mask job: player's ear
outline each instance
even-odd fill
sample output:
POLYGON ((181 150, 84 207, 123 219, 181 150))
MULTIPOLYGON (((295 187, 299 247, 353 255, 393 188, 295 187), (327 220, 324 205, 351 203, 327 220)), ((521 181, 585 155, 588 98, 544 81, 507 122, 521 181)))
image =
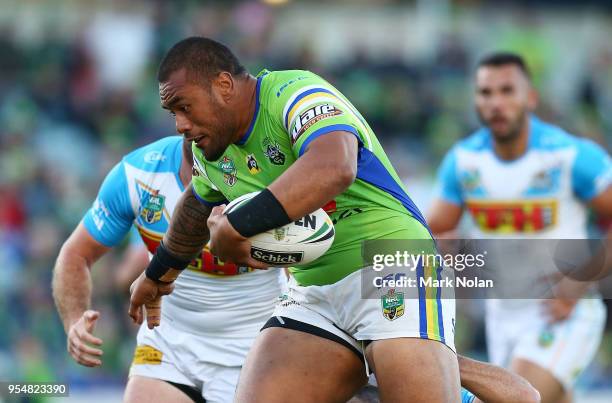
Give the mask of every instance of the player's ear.
POLYGON ((229 72, 222 72, 217 75, 217 77, 213 79, 212 85, 215 90, 220 96, 223 100, 227 102, 232 96, 234 91, 234 80, 232 76, 229 72))

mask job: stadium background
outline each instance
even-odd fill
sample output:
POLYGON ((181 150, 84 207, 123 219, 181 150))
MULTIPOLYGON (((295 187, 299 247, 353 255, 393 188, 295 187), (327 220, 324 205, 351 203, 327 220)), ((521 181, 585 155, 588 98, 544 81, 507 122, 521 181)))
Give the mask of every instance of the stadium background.
MULTIPOLYGON (((420 1, 154 1, 0 0, 0 271, 0 380, 70 382, 72 398, 56 401, 118 401, 132 355, 135 330, 127 315, 127 291, 116 286, 119 250, 105 258, 94 269, 94 307, 103 313, 96 332, 104 339, 104 366, 98 370, 77 366, 66 353, 64 333, 53 304, 50 287, 53 263, 61 244, 89 206, 104 175, 126 151, 174 132, 173 119, 159 107, 155 71, 162 55, 175 41, 192 34, 205 35, 227 43, 254 74, 262 67, 272 69, 299 68, 313 70, 328 79, 354 102, 376 131, 418 205, 426 212, 434 184, 435 169, 447 147, 478 125, 471 103, 471 72, 476 60, 488 51, 504 49, 521 52, 531 64, 535 82, 542 95, 539 115, 612 149, 612 8, 604 1, 541 1, 505 2, 424 0, 420 1)), ((612 395, 612 330, 610 326, 596 360, 579 381, 581 402, 607 401, 612 395)), ((479 303, 461 305, 457 342, 460 351, 479 358, 486 358, 479 303)))

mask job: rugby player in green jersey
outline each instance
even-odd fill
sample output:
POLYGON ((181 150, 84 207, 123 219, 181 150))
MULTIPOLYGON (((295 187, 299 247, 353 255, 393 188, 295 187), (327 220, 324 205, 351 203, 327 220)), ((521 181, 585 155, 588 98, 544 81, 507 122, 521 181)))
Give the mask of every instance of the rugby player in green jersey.
MULTIPOLYGON (((209 239, 214 253, 222 259, 261 269, 267 265, 250 257, 250 236, 287 224, 323 206, 335 223, 336 236, 333 245, 323 256, 312 263, 292 268, 288 295, 284 295, 254 345, 243 368, 236 395, 237 402, 327 402, 346 401, 366 382, 368 368, 376 374, 382 401, 403 402, 460 402, 459 372, 454 344, 454 299, 437 288, 419 289, 418 297, 405 298, 396 294, 377 295, 373 288, 365 298, 361 284, 362 271, 366 269, 362 256, 363 240, 424 240, 436 252, 423 216, 413 204, 370 127, 351 103, 329 83, 309 71, 263 71, 253 78, 226 47, 208 38, 189 38, 176 44, 162 60, 158 75, 161 104, 175 116, 177 131, 193 143, 195 169, 191 183, 176 206, 170 227, 145 273, 133 283, 130 314, 139 324, 143 319, 142 306, 159 298, 209 239), (262 191, 241 208, 223 216, 223 204, 252 191, 262 191)), ((403 274, 417 278, 439 275, 440 268, 421 265, 403 274)))

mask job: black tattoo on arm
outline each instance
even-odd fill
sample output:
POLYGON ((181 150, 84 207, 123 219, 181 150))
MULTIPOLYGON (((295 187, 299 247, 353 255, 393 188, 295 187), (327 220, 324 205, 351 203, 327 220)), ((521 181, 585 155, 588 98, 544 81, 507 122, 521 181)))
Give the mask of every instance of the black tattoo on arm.
POLYGON ((191 183, 183 193, 176 206, 168 230, 163 239, 163 243, 167 250, 177 257, 188 259, 192 259, 199 255, 209 239, 209 231, 207 225, 207 221, 212 209, 199 202, 196 198, 191 183))

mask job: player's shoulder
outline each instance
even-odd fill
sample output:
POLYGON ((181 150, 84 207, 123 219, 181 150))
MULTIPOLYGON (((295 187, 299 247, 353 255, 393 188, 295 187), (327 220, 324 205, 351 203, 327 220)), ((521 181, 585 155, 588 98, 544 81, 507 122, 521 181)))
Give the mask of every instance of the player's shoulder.
POLYGON ((182 145, 183 139, 179 136, 169 136, 148 144, 133 151, 123 157, 122 162, 139 169, 149 172, 172 172, 179 169, 182 156, 182 145))
POLYGON ((286 126, 288 125, 288 118, 291 110, 304 103, 304 99, 315 100, 329 99, 329 97, 338 98, 342 95, 328 82, 313 72, 305 70, 284 70, 282 71, 266 71, 262 79, 263 81, 261 87, 262 94, 261 98, 265 104, 264 106, 273 117, 277 118, 281 118, 286 126))
POLYGON ((480 128, 457 142, 453 148, 451 148, 451 152, 459 152, 463 151, 472 152, 482 152, 487 151, 491 149, 491 137, 489 130, 485 128, 480 128))
POLYGON ((542 120, 535 116, 530 116, 530 131, 531 135, 530 144, 530 148, 540 151, 555 151, 565 149, 576 148, 582 146, 586 140, 570 133, 558 126, 542 120))
POLYGON ((581 137, 570 133, 562 128, 532 117, 532 128, 533 138, 531 142, 531 147, 536 150, 544 153, 548 152, 552 153, 561 152, 571 157, 575 163, 581 166, 591 166, 596 165, 596 161, 610 161, 607 151, 601 146, 589 138, 581 137))
POLYGON ((283 105, 298 93, 314 89, 316 87, 329 87, 329 84, 322 78, 313 72, 305 70, 290 70, 270 71, 264 70, 258 76, 262 81, 262 92, 266 99, 272 102, 283 105))

